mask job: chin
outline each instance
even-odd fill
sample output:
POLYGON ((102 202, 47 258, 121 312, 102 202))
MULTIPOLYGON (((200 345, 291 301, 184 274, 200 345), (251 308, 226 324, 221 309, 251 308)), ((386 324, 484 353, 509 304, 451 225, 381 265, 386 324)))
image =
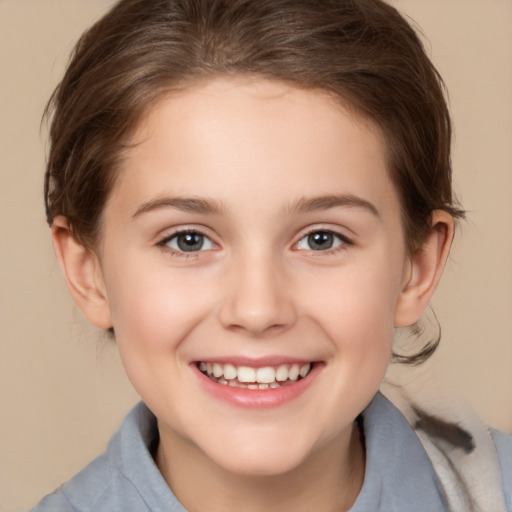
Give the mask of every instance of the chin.
POLYGON ((236 442, 232 441, 228 444, 219 442, 211 451, 205 451, 206 455, 215 463, 226 471, 235 474, 246 476, 275 476, 289 473, 301 466, 312 455, 312 447, 292 441, 289 436, 285 440, 280 435, 278 439, 269 439, 264 439, 245 438, 236 442))
POLYGON ((246 458, 243 454, 239 454, 235 459, 225 460, 219 461, 219 464, 225 471, 242 476, 265 477, 273 477, 290 473, 300 467, 304 459, 298 458, 284 458, 280 457, 264 458, 256 456, 251 458, 246 458))

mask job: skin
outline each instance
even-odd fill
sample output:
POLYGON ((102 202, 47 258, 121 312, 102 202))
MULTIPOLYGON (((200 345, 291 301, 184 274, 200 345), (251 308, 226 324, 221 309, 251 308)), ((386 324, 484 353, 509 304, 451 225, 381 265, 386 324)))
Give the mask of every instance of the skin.
POLYGON ((102 239, 94 252, 76 242, 64 217, 57 217, 52 228, 56 250, 72 294, 86 317, 99 328, 114 327, 121 358, 131 382, 158 419, 160 442, 156 458, 160 471, 187 510, 231 511, 292 510, 346 510, 354 503, 364 478, 364 448, 354 421, 379 388, 390 358, 394 327, 410 325, 420 317, 439 280, 453 234, 452 218, 443 212, 433 212, 431 233, 415 254, 406 253, 398 197, 387 171, 383 143, 378 129, 321 92, 302 90, 267 80, 218 79, 157 102, 137 128, 102 216, 102 239), (200 383, 194 362, 208 360, 224 361, 234 357, 252 361, 263 357, 317 362, 317 370, 308 387, 295 398, 275 407, 241 407, 212 396, 200 383), (181 230, 192 230, 206 236, 202 250, 183 254, 172 236, 181 230), (333 232, 333 247, 314 251, 308 233, 333 232))

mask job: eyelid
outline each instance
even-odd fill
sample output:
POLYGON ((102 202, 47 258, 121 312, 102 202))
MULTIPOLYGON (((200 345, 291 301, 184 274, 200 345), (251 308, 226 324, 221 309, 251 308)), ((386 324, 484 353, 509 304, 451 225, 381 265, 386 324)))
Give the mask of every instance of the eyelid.
POLYGON ((293 245, 293 249, 301 251, 307 251, 314 252, 320 254, 332 253, 338 250, 345 248, 354 244, 353 240, 343 233, 336 229, 323 226, 315 226, 304 231, 300 234, 297 240, 293 245), (316 251, 312 249, 299 249, 298 244, 303 240, 309 236, 315 233, 319 233, 320 232, 328 233, 339 239, 342 242, 336 246, 322 251, 316 251))
POLYGON ((199 227, 195 227, 191 226, 191 227, 176 228, 170 233, 162 237, 156 242, 156 246, 160 247, 171 252, 173 255, 185 257, 197 257, 199 253, 216 249, 220 246, 212 239, 214 238, 205 232, 206 230, 199 227), (196 251, 184 251, 178 248, 174 248, 169 245, 169 242, 181 235, 185 235, 186 234, 196 234, 201 236, 205 239, 209 241, 212 247, 205 249, 202 248, 196 251))

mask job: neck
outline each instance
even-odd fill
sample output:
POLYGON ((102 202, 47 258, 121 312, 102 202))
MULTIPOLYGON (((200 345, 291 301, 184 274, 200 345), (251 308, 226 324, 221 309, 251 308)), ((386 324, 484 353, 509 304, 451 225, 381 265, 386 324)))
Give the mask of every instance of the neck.
POLYGON ((331 440, 312 454, 297 467, 283 474, 267 476, 238 474, 226 470, 208 458, 194 446, 181 439, 177 442, 159 427, 161 439, 156 456, 156 462, 162 474, 178 499, 189 512, 200 512, 206 509, 210 512, 228 512, 244 510, 244 512, 259 512, 271 510, 293 510, 299 512, 318 510, 325 512, 339 512, 347 510, 352 506, 362 486, 364 475, 365 457, 362 436, 355 422, 347 436, 331 440))

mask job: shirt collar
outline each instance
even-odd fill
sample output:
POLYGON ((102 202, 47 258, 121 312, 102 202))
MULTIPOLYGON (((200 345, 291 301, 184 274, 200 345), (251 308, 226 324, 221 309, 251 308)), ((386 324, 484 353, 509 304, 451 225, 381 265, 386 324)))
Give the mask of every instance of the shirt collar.
POLYGON ((433 467, 417 436, 399 411, 382 394, 378 393, 363 413, 363 427, 366 449, 366 464, 364 482, 359 495, 349 512, 366 512, 370 511, 401 512, 412 510, 416 512, 427 512, 447 510, 442 491, 433 467))
MULTIPOLYGON (((441 489, 433 467, 417 436, 397 408, 379 392, 362 414, 362 420, 366 449, 366 462, 364 482, 358 497, 349 512, 402 512, 412 510, 416 512, 430 512, 434 510, 447 510, 441 489)), ((131 481, 152 512, 186 512, 168 486, 153 460, 148 447, 152 445, 157 434, 156 419, 146 406, 141 402, 135 406, 125 419, 121 428, 111 441, 109 449, 115 463, 127 479, 131 481)))

